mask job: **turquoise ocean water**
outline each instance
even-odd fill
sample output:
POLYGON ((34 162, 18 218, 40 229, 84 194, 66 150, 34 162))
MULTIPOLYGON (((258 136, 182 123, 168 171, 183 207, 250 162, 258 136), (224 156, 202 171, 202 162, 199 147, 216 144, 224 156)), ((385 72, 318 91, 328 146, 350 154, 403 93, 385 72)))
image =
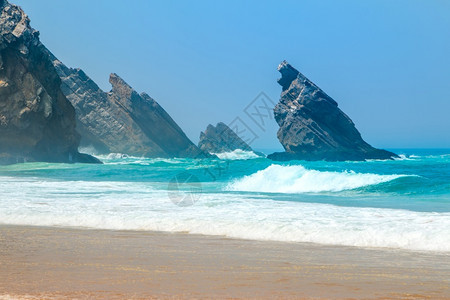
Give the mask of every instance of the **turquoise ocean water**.
POLYGON ((319 244, 387 248, 450 253, 450 150, 391 149, 401 155, 400 159, 388 161, 344 162, 312 162, 296 161, 279 163, 244 152, 222 154, 220 159, 146 159, 117 154, 99 157, 105 165, 31 163, 0 166, 0 224, 73 227, 89 229, 138 230, 151 230, 216 235, 248 239, 295 242, 310 242, 319 244))

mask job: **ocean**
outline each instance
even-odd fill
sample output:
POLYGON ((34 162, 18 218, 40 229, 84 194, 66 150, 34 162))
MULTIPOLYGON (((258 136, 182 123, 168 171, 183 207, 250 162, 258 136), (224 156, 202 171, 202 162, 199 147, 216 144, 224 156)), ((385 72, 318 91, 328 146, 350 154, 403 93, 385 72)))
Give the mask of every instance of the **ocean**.
POLYGON ((153 159, 114 154, 99 157, 105 165, 34 163, 0 166, 0 224, 69 227, 75 228, 175 232, 223 236, 244 239, 308 243, 446 253, 450 253, 450 150, 390 149, 402 157, 391 161, 339 162, 307 162, 303 161, 275 162, 248 152, 240 151, 219 155, 219 159, 153 159))

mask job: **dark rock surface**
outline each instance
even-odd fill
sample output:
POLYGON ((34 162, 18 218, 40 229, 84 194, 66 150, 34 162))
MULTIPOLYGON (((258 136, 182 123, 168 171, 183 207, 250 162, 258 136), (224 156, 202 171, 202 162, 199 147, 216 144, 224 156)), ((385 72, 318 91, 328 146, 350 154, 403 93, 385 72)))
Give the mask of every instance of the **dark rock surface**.
POLYGON ((68 68, 49 52, 62 82, 62 90, 75 108, 77 119, 77 127, 82 136, 81 146, 93 146, 100 153, 124 153, 129 155, 151 157, 195 157, 208 156, 198 149, 190 140, 164 109, 153 99, 145 93, 139 94, 134 90, 121 78, 116 74, 110 74, 110 81, 113 89, 107 93, 103 91, 80 69, 68 68))
POLYGON ((231 152, 235 150, 240 149, 246 151, 253 151, 251 147, 244 141, 232 130, 225 124, 220 122, 214 127, 213 125, 209 124, 204 132, 200 132, 200 138, 198 146, 203 151, 211 153, 218 153, 231 152))
POLYGON ((280 127, 277 135, 286 152, 273 153, 267 157, 274 160, 323 160, 336 161, 353 160, 358 161, 368 159, 390 159, 398 155, 387 151, 374 148, 364 141, 350 118, 338 108, 338 104, 317 86, 285 61, 277 67, 282 76, 278 81, 282 88, 281 99, 274 109, 275 119, 280 127))
POLYGON ((39 33, 29 26, 29 19, 20 7, 10 4, 5 0, 0 0, 0 8, 1 12, 0 21, 0 164, 30 161, 61 162, 85 162, 100 163, 97 159, 85 154, 79 154, 78 147, 80 136, 76 130, 75 110, 60 89, 61 81, 51 61, 47 55, 47 50, 39 40, 39 33))

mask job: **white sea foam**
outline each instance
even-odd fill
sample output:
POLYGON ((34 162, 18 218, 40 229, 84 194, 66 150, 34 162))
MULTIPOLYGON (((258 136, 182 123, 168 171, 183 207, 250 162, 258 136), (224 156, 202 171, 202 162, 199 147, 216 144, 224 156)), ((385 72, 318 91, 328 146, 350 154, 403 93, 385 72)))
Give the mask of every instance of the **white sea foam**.
POLYGON ((407 175, 383 175, 364 173, 356 173, 352 171, 346 172, 332 172, 313 170, 309 170, 300 165, 292 166, 283 166, 274 164, 253 174, 234 181, 225 188, 230 191, 244 191, 257 192, 280 193, 306 193, 329 192, 337 192, 345 190, 349 190, 371 185, 375 185, 397 179, 407 175))
POLYGON ((412 160, 416 158, 420 158, 416 156, 411 155, 409 156, 408 156, 404 154, 399 154, 398 157, 393 157, 394 160, 398 160, 402 161, 407 160, 412 160))
POLYGON ((124 159, 129 158, 131 157, 126 154, 120 153, 111 153, 105 156, 106 159, 114 160, 119 159, 124 159))
POLYGON ((80 146, 78 149, 79 152, 84 153, 95 156, 99 153, 98 152, 93 145, 88 145, 90 146, 80 146))
MULTIPOLYGON (((192 207, 179 207, 168 198, 167 183, 128 182, 60 181, 34 177, 0 177, 0 224, 8 224, 42 226, 65 226, 70 227, 122 230, 149 230, 216 235, 247 239, 313 243, 367 247, 385 247, 401 249, 433 251, 450 253, 450 213, 418 212, 396 209, 345 207, 324 204, 293 202, 289 201, 275 201, 273 196, 243 193, 203 193, 192 207)), ((346 179, 335 180, 333 176, 346 178, 361 175, 365 184, 387 179, 385 177, 367 180, 369 174, 321 172, 316 171, 322 184, 330 184, 326 189, 347 187, 346 179)), ((263 171, 271 173, 312 174, 311 170, 272 166, 263 171)), ((266 180, 278 180, 281 174, 266 180)), ((273 182, 272 187, 280 182, 273 182)))
POLYGON ((110 153, 106 155, 95 155, 95 157, 101 160, 104 164, 113 165, 125 165, 129 164, 140 165, 151 165, 156 163, 163 162, 171 164, 177 164, 185 162, 185 159, 181 158, 149 158, 143 157, 131 156, 127 154, 119 153, 110 153))
POLYGON ((252 151, 246 151, 239 149, 237 149, 231 152, 215 153, 210 153, 216 155, 219 159, 228 160, 243 160, 259 158, 261 157, 254 152, 252 151))

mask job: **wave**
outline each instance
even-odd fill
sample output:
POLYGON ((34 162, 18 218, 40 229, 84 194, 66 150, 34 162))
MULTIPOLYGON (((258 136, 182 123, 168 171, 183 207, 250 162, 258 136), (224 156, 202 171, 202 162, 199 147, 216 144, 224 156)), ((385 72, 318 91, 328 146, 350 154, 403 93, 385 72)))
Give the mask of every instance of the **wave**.
POLYGON ((159 164, 164 163, 169 165, 187 163, 186 159, 182 158, 152 158, 132 156, 127 154, 119 153, 110 153, 105 155, 95 155, 95 157, 99 159, 106 165, 131 165, 129 166, 137 165, 146 166, 159 164))
POLYGON ((417 212, 395 209, 344 207, 325 204, 290 202, 275 202, 265 197, 252 198, 234 194, 204 194, 193 206, 185 207, 176 206, 167 196, 166 192, 147 189, 144 185, 136 192, 139 185, 127 183, 116 183, 114 194, 103 183, 81 182, 72 182, 68 185, 49 183, 42 186, 42 182, 28 186, 20 183, 26 190, 0 203, 0 224, 67 227, 90 229, 130 230, 176 232, 222 236, 244 239, 293 242, 308 242, 331 245, 390 248, 424 251, 450 252, 450 213, 417 212), (36 186, 40 186, 42 194, 36 197, 36 186))
POLYGON ((168 194, 167 183, 82 181, 57 181, 34 177, 2 177, 0 179, 0 224, 67 227, 121 230, 143 230, 173 232, 185 232, 196 234, 215 235, 247 239, 296 242, 310 242, 322 244, 364 247, 382 247, 415 250, 450 252, 450 212, 419 212, 397 209, 353 207, 344 207, 328 204, 279 201, 272 195, 251 195, 239 193, 212 193, 192 194, 192 190, 186 190, 187 195, 196 199, 194 205, 181 207, 174 204, 174 197, 184 197, 183 191, 171 191, 172 197, 168 194))
MULTIPOLYGON (((127 154, 121 153, 111 153, 103 155, 99 154, 96 154, 95 149, 87 148, 80 149, 80 152, 87 153, 94 156, 99 159, 105 162, 112 161, 117 161, 126 160, 127 162, 131 160, 142 160, 161 161, 170 162, 182 160, 184 159, 180 158, 151 158, 132 156, 127 154)), ((260 158, 263 156, 259 155, 252 151, 246 151, 239 149, 230 152, 214 153, 210 154, 216 155, 219 159, 224 160, 244 160, 260 158)))
POLYGON ((322 244, 445 252, 450 255, 450 230, 448 156, 422 157, 413 161, 373 163, 342 163, 317 162, 300 165, 273 165, 267 160, 246 160, 231 162, 230 177, 238 179, 228 183, 227 189, 237 191, 232 193, 223 191, 225 182, 200 181, 203 192, 188 185, 181 185, 175 190, 169 180, 179 172, 191 172, 201 179, 207 176, 204 169, 217 167, 217 162, 224 165, 231 161, 178 159, 121 158, 108 160, 106 165, 32 163, 0 166, 0 224, 7 224, 125 230, 149 230, 223 236, 246 239, 297 242, 309 242, 322 244), (175 204, 186 194, 195 203, 191 206, 179 206, 175 204), (365 192, 338 192, 358 188, 365 192), (125 166, 107 165, 124 162, 125 166), (343 171, 346 167, 360 172, 343 171), (408 173, 419 174, 403 178, 408 173))
POLYGON ((243 160, 260 158, 262 156, 257 155, 255 152, 251 151, 246 151, 239 149, 237 149, 231 152, 216 153, 212 153, 210 154, 216 155, 219 159, 226 160, 243 160))
POLYGON ((84 153, 95 156, 98 155, 99 152, 96 150, 94 146, 90 145, 91 146, 80 146, 78 149, 79 152, 84 153))
POLYGON ((398 157, 393 157, 394 160, 403 161, 408 160, 412 160, 420 158, 420 156, 411 155, 399 154, 398 157))
POLYGON ((355 189, 367 186, 375 185, 393 180, 410 175, 383 175, 367 173, 358 173, 351 171, 339 172, 335 172, 312 170, 307 169, 302 166, 285 166, 272 164, 272 165, 255 173, 236 180, 227 185, 226 190, 231 191, 265 192, 270 193, 307 193, 330 192, 336 192, 355 189))
MULTIPOLYGON (((102 158, 110 160, 125 159, 130 158, 130 156, 126 154, 120 153, 109 153, 109 154, 105 156, 101 156, 102 158)), ((138 157, 133 157, 136 158, 138 157)))

